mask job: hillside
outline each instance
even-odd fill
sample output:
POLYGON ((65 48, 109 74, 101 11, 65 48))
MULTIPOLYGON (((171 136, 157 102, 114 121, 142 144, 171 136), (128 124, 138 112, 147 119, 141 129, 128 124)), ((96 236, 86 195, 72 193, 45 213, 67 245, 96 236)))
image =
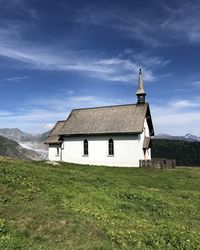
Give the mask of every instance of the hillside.
POLYGON ((9 139, 19 142, 33 141, 35 139, 34 135, 27 133, 24 132, 17 128, 0 128, 0 135, 9 139))
POLYGON ((161 139, 153 139, 152 142, 152 158, 161 158, 172 159, 176 159, 176 162, 177 166, 200 166, 200 142, 196 141, 188 141, 161 139))
POLYGON ((43 133, 39 135, 38 136, 38 141, 44 143, 44 142, 48 137, 51 131, 51 130, 48 131, 43 133))
MULTIPOLYGON (((47 157, 47 145, 44 144, 44 142, 47 138, 50 132, 50 131, 44 132, 46 133, 34 135, 29 133, 24 132, 17 128, 1 128, 0 131, 0 136, 2 136, 11 140, 15 141, 23 148, 36 152, 34 159, 38 160, 41 159, 46 159, 47 157)), ((24 153, 31 153, 28 151, 24 151, 24 153)), ((29 155, 27 155, 27 158, 29 158, 29 155)))
POLYGON ((41 142, 43 143, 47 138, 51 131, 48 131, 41 134, 37 134, 35 135, 28 133, 24 132, 17 128, 0 128, 0 135, 7 138, 19 142, 17 143, 34 142, 41 142))
POLYGON ((5 156, 20 159, 28 160, 29 159, 34 160, 38 159, 37 160, 41 158, 40 156, 41 155, 36 152, 32 150, 26 149, 22 147, 15 141, 8 139, 4 137, 0 136, 0 156, 5 156))
POLYGON ((31 162, 15 161, 7 159, 0 159, 0 249, 55 249, 74 249, 115 249, 138 249, 142 250, 157 249, 200 249, 200 235, 199 231, 200 225, 199 211, 200 203, 200 169, 195 168, 168 170, 162 170, 125 168, 93 167, 61 163, 63 164, 54 166, 39 162, 31 162))

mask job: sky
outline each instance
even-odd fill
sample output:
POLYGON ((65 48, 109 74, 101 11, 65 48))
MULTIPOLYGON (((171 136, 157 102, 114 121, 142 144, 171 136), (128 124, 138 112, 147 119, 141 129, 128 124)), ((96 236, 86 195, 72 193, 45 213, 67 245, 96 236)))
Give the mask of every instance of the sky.
POLYGON ((155 133, 164 133, 174 135, 184 135, 188 133, 200 136, 200 14, 200 2, 196 0, 176 0, 172 1, 158 0, 147 1, 143 0, 109 0, 105 1, 73 0, 0 0, 0 127, 17 128, 35 134, 44 132, 52 128, 56 121, 66 119, 71 109, 78 108, 136 103, 136 93, 138 77, 138 67, 142 67, 145 90, 147 94, 146 99, 150 106, 155 133))

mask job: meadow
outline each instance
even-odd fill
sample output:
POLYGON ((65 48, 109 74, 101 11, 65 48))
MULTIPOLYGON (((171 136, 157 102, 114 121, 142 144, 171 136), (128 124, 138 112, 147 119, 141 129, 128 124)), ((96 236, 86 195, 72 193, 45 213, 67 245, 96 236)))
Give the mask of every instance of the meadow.
POLYGON ((97 166, 85 166, 65 163, 55 166, 40 162, 14 160, 7 158, 0 158, 0 249, 76 249, 143 249, 200 249, 200 168, 177 168, 173 170, 144 169, 134 168, 116 168, 97 166))

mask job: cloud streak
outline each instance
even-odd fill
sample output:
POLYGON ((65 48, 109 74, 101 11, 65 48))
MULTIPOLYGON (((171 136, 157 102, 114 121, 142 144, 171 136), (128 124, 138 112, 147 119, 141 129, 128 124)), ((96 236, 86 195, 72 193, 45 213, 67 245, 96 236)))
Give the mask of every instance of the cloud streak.
MULTIPOLYGON (((139 62, 143 61, 143 72, 146 81, 155 81, 155 76, 150 68, 150 63, 145 63, 145 56, 142 58, 134 54, 132 58, 125 57, 126 53, 109 58, 103 58, 99 56, 94 56, 92 52, 90 51, 85 52, 69 50, 68 51, 64 50, 58 54, 56 48, 40 46, 34 46, 34 44, 27 44, 21 37, 20 31, 17 32, 14 27, 10 27, 10 31, 0 28, 0 32, 1 36, 0 41, 0 56, 20 62, 19 67, 29 68, 37 70, 64 71, 72 71, 81 73, 91 77, 113 82, 130 82, 137 79, 138 73, 139 62)), ((160 58, 152 56, 151 65, 152 67, 163 62, 160 58)), ((15 81, 19 81, 24 79, 15 77, 6 80, 15 81)))
POLYGON ((196 99, 192 101, 190 100, 172 100, 166 104, 157 106, 153 105, 151 108, 152 112, 152 116, 154 121, 155 130, 157 134, 160 133, 167 133, 173 135, 184 135, 188 133, 191 133, 200 136, 200 129, 199 125, 200 121, 200 104, 199 99, 196 99))
POLYGON ((172 37, 180 42, 186 41, 189 43, 194 44, 198 44, 200 41, 200 18, 199 14, 200 10, 200 5, 198 1, 193 1, 189 2, 184 2, 184 3, 180 5, 175 9, 170 6, 164 5, 163 4, 163 8, 167 11, 169 15, 167 19, 162 22, 161 27, 162 29, 168 31, 166 32, 170 32, 172 37))
POLYGON ((125 35, 134 40, 138 40, 147 46, 155 48, 162 46, 167 46, 181 43, 198 44, 200 43, 200 5, 198 1, 193 0, 193 1, 181 3, 177 1, 170 5, 170 3, 166 4, 161 1, 157 1, 157 5, 163 13, 162 17, 158 15, 155 18, 155 13, 145 9, 130 11, 122 7, 117 9, 109 7, 106 9, 98 8, 91 6, 80 11, 77 20, 80 24, 85 25, 102 26, 110 29, 117 30, 121 37, 125 35))
POLYGON ((21 76, 17 77, 13 77, 7 78, 5 80, 7 81, 20 82, 24 80, 30 79, 30 77, 28 76, 21 76))
POLYGON ((8 127, 12 128, 14 123, 16 128, 17 127, 23 130, 33 133, 38 133, 45 132, 49 126, 54 125, 58 120, 62 120, 66 119, 70 111, 74 108, 90 107, 99 106, 112 105, 117 103, 120 104, 121 100, 107 100, 106 98, 102 97, 87 95, 76 95, 70 92, 71 93, 60 95, 50 96, 44 99, 34 99, 29 101, 25 103, 26 109, 22 107, 18 107, 17 112, 11 112, 3 110, 0 110, 0 121, 1 127, 8 127))
MULTIPOLYGON (((117 98, 111 100, 104 97, 89 95, 78 95, 75 93, 71 93, 67 94, 67 90, 66 93, 61 93, 41 99, 33 99, 25 103, 26 109, 18 107, 18 111, 13 113, 5 110, 0 111, 0 121, 1 127, 13 127, 13 124, 23 130, 33 133, 39 133, 44 132, 53 126, 57 120, 62 120, 66 119, 69 113, 73 108, 94 107, 99 106, 116 105, 132 103, 132 97, 130 100, 117 98)), ((198 98, 194 100, 185 99, 171 100, 167 104, 151 105, 150 106, 156 134, 161 133, 167 133, 173 135, 184 135, 188 133, 196 134, 200 136, 200 130, 199 126, 200 120, 200 103, 198 98)))
POLYGON ((120 31, 122 35, 127 34, 130 38, 134 39, 139 40, 148 46, 157 47, 161 45, 160 41, 157 37, 157 32, 154 26, 149 21, 151 20, 145 20, 142 13, 133 13, 128 11, 124 11, 122 7, 119 11, 119 9, 114 9, 109 8, 105 9, 97 8, 90 6, 80 11, 76 21, 84 25, 87 24, 98 26, 102 26, 116 30, 120 31))

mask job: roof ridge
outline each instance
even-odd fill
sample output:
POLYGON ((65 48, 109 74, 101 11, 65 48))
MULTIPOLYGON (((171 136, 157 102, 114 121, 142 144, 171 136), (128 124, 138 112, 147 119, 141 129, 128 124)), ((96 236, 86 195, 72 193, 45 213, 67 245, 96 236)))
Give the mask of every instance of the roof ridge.
POLYGON ((67 120, 59 120, 55 123, 61 122, 65 122, 67 120))
MULTIPOLYGON (((139 104, 136 103, 134 104, 123 104, 115 105, 101 106, 92 107, 84 108, 78 108, 72 109, 72 111, 81 110, 95 109, 108 108, 115 107, 130 106, 135 106, 139 104)), ((145 103, 143 104, 147 104, 149 103, 145 103)), ((140 103, 139 105, 141 105, 140 103)))

